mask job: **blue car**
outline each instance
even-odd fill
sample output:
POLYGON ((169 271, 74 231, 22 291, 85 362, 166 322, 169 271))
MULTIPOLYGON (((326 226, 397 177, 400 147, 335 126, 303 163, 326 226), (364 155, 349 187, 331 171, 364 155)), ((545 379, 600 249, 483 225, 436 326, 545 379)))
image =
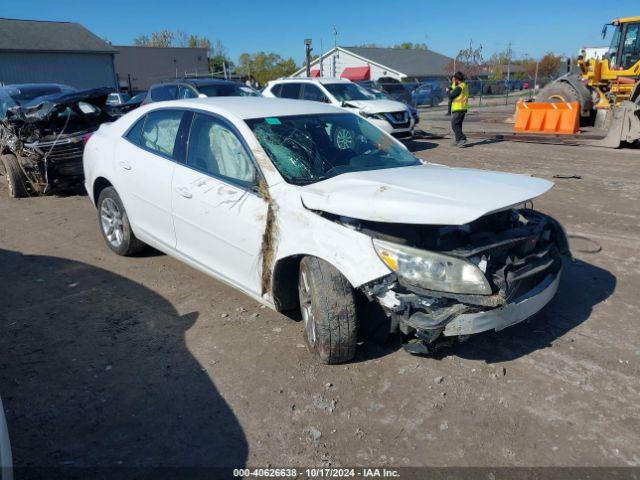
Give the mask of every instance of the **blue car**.
POLYGON ((444 98, 444 94, 441 87, 432 83, 424 83, 417 86, 412 92, 412 99, 414 104, 418 106, 421 105, 428 105, 432 107, 436 106, 441 103, 444 98))

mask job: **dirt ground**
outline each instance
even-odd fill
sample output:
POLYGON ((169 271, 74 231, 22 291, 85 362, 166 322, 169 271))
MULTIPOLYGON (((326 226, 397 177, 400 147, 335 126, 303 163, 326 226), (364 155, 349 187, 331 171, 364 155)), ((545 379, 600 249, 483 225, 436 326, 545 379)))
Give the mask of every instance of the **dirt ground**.
MULTIPOLYGON (((0 386, 17 466, 385 466, 640 466, 640 251, 640 151, 602 149, 473 140, 467 149, 452 148, 447 140, 413 142, 411 146, 421 158, 448 165, 518 172, 554 180, 557 186, 534 205, 560 219, 572 237, 575 261, 566 265, 558 296, 536 318, 501 332, 478 335, 430 359, 405 354, 395 337, 387 344, 363 343, 353 364, 334 366, 316 365, 303 345, 301 324, 258 305, 248 297, 154 250, 135 258, 120 258, 110 253, 99 234, 96 211, 86 196, 69 196, 8 200, 4 185, 0 191, 0 386), (554 179, 554 175, 582 177, 554 179)), ((422 129, 446 128, 441 111, 423 113, 422 129)), ((467 129, 481 125, 470 116, 467 129)))

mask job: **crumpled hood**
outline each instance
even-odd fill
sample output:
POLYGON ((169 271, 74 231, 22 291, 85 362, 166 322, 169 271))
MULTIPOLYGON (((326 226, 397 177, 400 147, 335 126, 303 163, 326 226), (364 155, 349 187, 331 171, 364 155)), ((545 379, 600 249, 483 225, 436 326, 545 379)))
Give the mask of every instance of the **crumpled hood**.
POLYGON ((302 201, 307 208, 363 220, 394 223, 445 225, 461 225, 471 222, 484 215, 519 204, 539 196, 549 190, 553 185, 551 181, 522 175, 428 164, 417 166, 347 173, 301 188, 302 201))
POLYGON ((406 111, 407 107, 404 103, 390 100, 379 99, 377 100, 370 100, 348 101, 343 105, 348 108, 351 107, 369 113, 385 113, 406 111))

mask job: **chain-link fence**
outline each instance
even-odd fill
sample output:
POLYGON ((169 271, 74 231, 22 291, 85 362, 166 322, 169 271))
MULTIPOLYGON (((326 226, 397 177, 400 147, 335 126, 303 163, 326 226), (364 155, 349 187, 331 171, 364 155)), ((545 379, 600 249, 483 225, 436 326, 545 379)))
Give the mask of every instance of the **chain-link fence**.
MULTIPOLYGON (((469 103, 470 107, 477 107, 516 104, 519 100, 529 100, 534 98, 541 88, 549 82, 550 78, 538 78, 537 82, 531 79, 491 80, 483 79, 467 80, 470 98, 469 103)), ((448 107, 448 95, 447 88, 451 84, 445 80, 433 80, 422 82, 402 82, 373 82, 372 87, 380 91, 389 98, 411 104, 416 107, 422 108, 431 107, 448 107)))

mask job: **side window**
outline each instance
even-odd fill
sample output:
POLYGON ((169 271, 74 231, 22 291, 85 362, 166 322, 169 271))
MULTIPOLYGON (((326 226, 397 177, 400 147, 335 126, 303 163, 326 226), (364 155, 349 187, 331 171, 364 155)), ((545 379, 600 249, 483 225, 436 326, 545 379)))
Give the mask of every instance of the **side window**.
POLYGON ((147 114, 146 121, 142 130, 142 147, 156 152, 164 156, 173 158, 175 142, 178 132, 183 114, 181 110, 156 110, 147 114))
POLYGON ((140 118, 130 129, 128 133, 126 134, 126 138, 133 143, 139 146, 142 146, 142 132, 146 117, 146 115, 140 118))
POLYGON ((634 23, 628 25, 626 28, 626 33, 622 55, 622 66, 626 69, 631 68, 640 58, 640 23, 634 23))
POLYGON ((187 86, 183 85, 180 85, 178 89, 178 94, 177 98, 182 99, 195 98, 198 96, 196 92, 191 88, 187 86))
POLYGON ((191 128, 186 159, 186 165, 227 180, 231 183, 247 188, 253 185, 255 174, 255 168, 247 152, 235 133, 218 120, 210 116, 199 114, 195 114, 191 128))
POLYGON ((163 86, 154 87, 151 91, 151 99, 155 102, 172 100, 176 99, 177 93, 177 85, 165 85, 163 86))
POLYGON ((328 99, 320 89, 320 88, 315 85, 309 84, 305 84, 303 92, 303 99, 305 100, 323 102, 328 102, 328 99))
POLYGON ((280 84, 278 84, 271 88, 271 92, 274 96, 279 97, 281 96, 282 85, 280 84))
POLYGON ((302 85, 299 83, 284 83, 280 85, 282 89, 281 92, 280 97, 283 98, 295 99, 299 99, 300 95, 300 90, 302 85))

